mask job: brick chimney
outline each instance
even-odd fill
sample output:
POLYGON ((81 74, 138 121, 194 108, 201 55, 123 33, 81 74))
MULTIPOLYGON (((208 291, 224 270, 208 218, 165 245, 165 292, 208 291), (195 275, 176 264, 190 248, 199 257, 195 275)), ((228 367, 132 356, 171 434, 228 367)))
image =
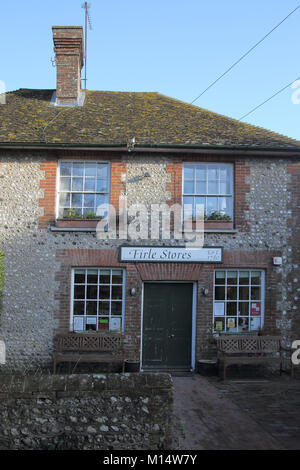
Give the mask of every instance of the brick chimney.
POLYGON ((70 27, 64 26, 52 26, 53 33, 54 51, 56 55, 57 78, 56 87, 56 105, 67 106, 78 105, 80 97, 81 84, 80 80, 84 54, 83 51, 83 31, 82 27, 74 26, 70 27))

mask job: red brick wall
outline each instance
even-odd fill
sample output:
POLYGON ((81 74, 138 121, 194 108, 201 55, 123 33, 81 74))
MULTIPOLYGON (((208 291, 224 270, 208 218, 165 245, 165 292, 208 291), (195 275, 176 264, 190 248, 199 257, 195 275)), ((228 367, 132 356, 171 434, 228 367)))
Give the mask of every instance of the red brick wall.
POLYGON ((119 198, 122 192, 125 188, 125 183, 122 183, 121 178, 121 174, 126 172, 126 164, 122 161, 122 157, 120 156, 105 154, 91 154, 87 155, 82 153, 71 154, 63 151, 58 154, 50 156, 41 163, 41 170, 45 172, 45 178, 41 180, 40 188, 44 190, 44 197, 40 198, 40 206, 43 210, 44 214, 39 219, 39 228, 45 229, 50 225, 55 223, 56 209, 56 188, 58 159, 65 159, 111 161, 111 177, 110 198, 110 202, 115 208, 117 212, 119 209, 119 198))

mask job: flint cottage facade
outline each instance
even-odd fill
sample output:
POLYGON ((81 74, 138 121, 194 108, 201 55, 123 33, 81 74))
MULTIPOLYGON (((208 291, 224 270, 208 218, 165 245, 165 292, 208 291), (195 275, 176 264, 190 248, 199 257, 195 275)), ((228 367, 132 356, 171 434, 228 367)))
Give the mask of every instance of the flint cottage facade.
MULTIPOLYGON (((57 333, 71 331, 98 334, 109 331, 123 333, 128 355, 140 357, 142 369, 194 369, 196 360, 214 355, 211 338, 219 334, 248 333, 279 333, 287 345, 300 338, 299 307, 300 290, 299 225, 300 142, 258 127, 243 123, 156 93, 81 91, 80 74, 83 62, 83 35, 80 27, 52 27, 57 69, 56 91, 23 89, 6 94, 6 103, 0 106, 0 248, 5 254, 5 283, 0 328, 0 339, 5 341, 7 354, 5 368, 19 370, 51 365, 53 355, 53 338, 57 333), (166 237, 158 230, 158 236, 122 237, 118 231, 125 199, 128 208, 135 204, 144 204, 149 210, 152 205, 175 206, 188 207, 193 217, 198 203, 204 206, 204 246, 197 249, 187 248, 185 238, 166 237), (111 205, 101 221, 105 236, 97 236, 98 208, 103 204, 111 205), (110 210, 115 211, 117 225, 116 230, 110 210)), ((125 225, 130 226, 130 216, 125 225)))

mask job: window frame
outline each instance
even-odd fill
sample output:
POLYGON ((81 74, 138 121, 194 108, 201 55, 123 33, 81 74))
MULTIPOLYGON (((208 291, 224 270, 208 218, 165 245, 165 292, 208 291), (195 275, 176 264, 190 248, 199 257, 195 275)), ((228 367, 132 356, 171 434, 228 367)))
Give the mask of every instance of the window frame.
MULTIPOLYGON (((69 326, 70 332, 83 333, 87 333, 88 330, 85 329, 81 331, 75 331, 73 327, 74 323, 74 305, 74 301, 75 271, 78 270, 108 270, 112 271, 115 270, 122 271, 123 275, 122 290, 122 311, 121 315, 114 315, 121 318, 121 329, 118 333, 124 334, 125 322, 125 312, 126 278, 126 269, 121 267, 93 266, 76 266, 72 267, 71 274, 71 284, 70 307, 70 321, 69 326)), ((98 313, 95 315, 86 315, 86 307, 85 309, 84 315, 78 315, 78 317, 83 317, 85 320, 87 316, 94 316, 97 320, 97 329, 98 327, 98 319, 102 316, 98 313)), ((94 334, 102 334, 98 329, 92 332, 94 334)), ((111 314, 111 308, 108 317, 108 319, 115 316, 111 314)), ((109 303, 111 304, 112 299, 110 294, 109 303)), ((86 303, 88 300, 85 295, 84 302, 86 303)), ((109 332, 113 333, 113 330, 108 329, 108 333, 109 332)), ((99 302, 98 295, 97 296, 97 303, 99 302)), ((110 282, 109 286, 112 286, 112 283, 110 282)), ((97 282, 97 291, 99 285, 97 282)), ((84 285, 88 285, 85 281, 84 285)), ((109 275, 112 277, 112 274, 109 275)), ((99 279, 99 272, 98 277, 99 279)))
MULTIPOLYGON (((215 269, 213 273, 213 301, 212 324, 212 328, 213 334, 251 334, 252 332, 256 332, 263 328, 264 324, 265 304, 265 280, 266 274, 264 269, 252 267, 250 268, 237 268, 233 267, 231 268, 215 269), (226 304, 229 302, 236 302, 237 304, 244 299, 239 299, 239 287, 249 287, 249 299, 243 301, 248 304, 249 308, 248 312, 248 316, 244 315, 239 315, 238 309, 236 315, 227 315, 227 311, 226 304), (231 272, 236 270, 237 274, 237 282, 236 286, 237 290, 237 295, 236 300, 231 299, 227 300, 227 289, 228 285, 227 280, 227 272, 231 272), (255 315, 251 315, 251 304, 256 302, 260 302, 261 306, 260 325, 258 329, 252 330, 250 328, 250 318, 255 315), (251 280, 251 272, 260 272, 261 276, 260 291, 260 300, 251 299, 251 289, 252 285, 251 280), (248 318, 248 331, 236 331, 238 324, 238 319, 241 318, 248 318), (215 299, 215 286, 225 287, 225 300, 215 299), (224 318, 225 325, 225 329, 220 332, 214 328, 215 318, 224 318), (239 283, 239 272, 249 272, 250 277, 249 279, 249 283, 244 285, 239 283), (225 310, 223 316, 215 315, 215 303, 224 303, 225 310), (228 331, 227 322, 227 318, 237 318, 237 323, 235 327, 235 331, 228 331), (225 272, 225 284, 216 284, 216 272, 225 272)), ((233 284, 229 287, 235 287, 233 284)), ((257 287, 259 285, 253 285, 257 287)))
MULTIPOLYGON (((182 167, 182 218, 184 222, 184 197, 191 197, 195 201, 195 197, 203 197, 206 199, 205 203, 204 214, 205 216, 205 209, 207 206, 207 197, 214 197, 221 198, 219 197, 231 198, 231 205, 232 213, 230 214, 231 220, 229 222, 233 223, 235 214, 235 167, 233 162, 226 163, 214 162, 192 162, 184 161, 182 167), (184 175, 185 173, 185 166, 194 166, 195 168, 204 167, 216 166, 221 167, 231 167, 231 179, 230 183, 231 193, 229 194, 208 194, 208 190, 207 186, 208 184, 208 180, 207 175, 205 180, 206 184, 206 194, 194 193, 189 194, 184 192, 185 179, 184 175)), ((195 205, 193 201, 193 215, 194 213, 195 205)), ((195 176, 193 181, 195 185, 195 176)), ((220 179, 217 180, 220 181, 220 179)))
MULTIPOLYGON (((80 194, 97 194, 96 190, 95 192, 76 191, 60 191, 61 171, 61 163, 79 163, 84 164, 88 163, 95 164, 103 164, 107 165, 108 170, 107 175, 107 192, 103 193, 98 193, 108 195, 108 200, 107 204, 110 205, 111 193, 111 162, 107 160, 100 160, 78 159, 58 159, 57 171, 56 192, 56 220, 60 219, 63 220, 68 220, 68 218, 60 218, 59 215, 60 204, 59 201, 61 192, 65 192, 69 194, 78 192, 80 194)), ((94 220, 92 219, 82 218, 82 220, 94 220)), ((109 218, 109 212, 107 215, 107 221, 109 218)))

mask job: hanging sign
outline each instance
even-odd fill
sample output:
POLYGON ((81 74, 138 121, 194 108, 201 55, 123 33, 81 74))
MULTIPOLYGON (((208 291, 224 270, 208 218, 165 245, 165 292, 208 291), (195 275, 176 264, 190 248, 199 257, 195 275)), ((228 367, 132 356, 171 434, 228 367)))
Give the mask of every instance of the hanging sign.
POLYGON ((223 263, 223 247, 217 247, 189 248, 179 247, 154 247, 126 246, 120 248, 120 262, 173 262, 214 263, 223 263))

